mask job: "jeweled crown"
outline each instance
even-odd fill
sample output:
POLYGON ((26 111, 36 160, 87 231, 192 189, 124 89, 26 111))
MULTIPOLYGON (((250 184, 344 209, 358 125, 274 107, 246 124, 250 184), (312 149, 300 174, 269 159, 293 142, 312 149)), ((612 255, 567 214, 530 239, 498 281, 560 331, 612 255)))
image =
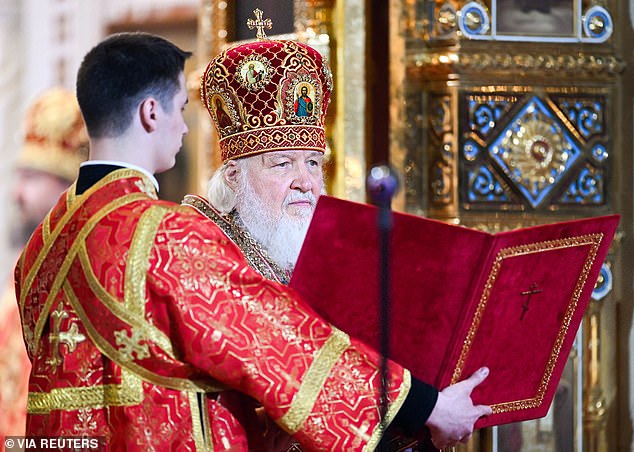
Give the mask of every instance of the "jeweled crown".
POLYGON ((223 161, 270 151, 304 149, 325 152, 326 146, 324 123, 332 89, 332 75, 328 64, 319 52, 306 44, 288 40, 268 40, 263 32, 263 25, 271 24, 261 20, 261 11, 255 10, 258 21, 252 21, 258 29, 258 40, 228 48, 210 61, 204 73, 201 83, 201 97, 218 131, 223 161))

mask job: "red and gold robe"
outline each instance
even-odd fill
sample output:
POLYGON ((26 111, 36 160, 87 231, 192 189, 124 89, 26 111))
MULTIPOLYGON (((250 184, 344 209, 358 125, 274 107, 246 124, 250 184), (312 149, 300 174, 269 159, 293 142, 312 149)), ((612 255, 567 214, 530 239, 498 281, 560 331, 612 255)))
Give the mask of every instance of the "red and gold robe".
MULTIPOLYGON (((223 403, 222 390, 233 389, 246 394, 262 405, 267 415, 299 441, 306 450, 372 450, 380 440, 379 405, 380 380, 379 355, 322 320, 287 287, 266 279, 249 267, 240 251, 215 224, 189 208, 158 200, 151 182, 139 171, 124 169, 111 173, 79 197, 71 186, 28 242, 16 269, 16 289, 29 356, 33 364, 29 384, 27 435, 105 436, 111 450, 248 450, 247 437, 238 415, 223 403)), ((410 374, 404 369, 390 362, 388 421, 396 414, 410 389, 410 374)))

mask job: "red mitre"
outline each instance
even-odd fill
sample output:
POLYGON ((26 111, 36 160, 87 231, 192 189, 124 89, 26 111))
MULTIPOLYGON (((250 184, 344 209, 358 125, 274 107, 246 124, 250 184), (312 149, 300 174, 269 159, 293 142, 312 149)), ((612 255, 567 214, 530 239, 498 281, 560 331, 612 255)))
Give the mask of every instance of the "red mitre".
POLYGON ((325 152, 326 146, 324 123, 332 89, 332 74, 327 63, 318 51, 307 45, 293 41, 264 39, 228 48, 211 60, 204 73, 201 85, 201 97, 219 133, 222 162, 269 151, 288 150, 313 150, 325 152))

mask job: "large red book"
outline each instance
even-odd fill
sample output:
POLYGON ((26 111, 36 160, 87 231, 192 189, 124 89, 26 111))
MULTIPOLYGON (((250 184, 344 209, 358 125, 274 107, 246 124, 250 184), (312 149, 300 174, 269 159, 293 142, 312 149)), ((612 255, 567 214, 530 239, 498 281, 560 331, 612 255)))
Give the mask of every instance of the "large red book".
MULTIPOLYGON (((489 377, 471 393, 474 402, 492 405, 493 415, 478 420, 476 428, 542 417, 547 413, 576 334, 619 222, 618 214, 523 228, 494 234, 407 214, 393 212, 393 226, 390 235, 390 358, 409 369, 414 376, 441 389, 467 377, 483 365, 490 368, 489 377)), ((378 208, 321 195, 290 284, 316 311, 338 328, 380 350, 380 297, 378 208)))

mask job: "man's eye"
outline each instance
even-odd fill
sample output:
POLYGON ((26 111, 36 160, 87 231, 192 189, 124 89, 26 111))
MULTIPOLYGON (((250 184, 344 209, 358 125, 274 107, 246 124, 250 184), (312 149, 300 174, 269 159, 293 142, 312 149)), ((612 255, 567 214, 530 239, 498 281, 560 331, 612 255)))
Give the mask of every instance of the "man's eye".
POLYGON ((286 161, 276 164, 275 166, 282 168, 284 168, 290 165, 290 162, 286 161))
POLYGON ((312 159, 308 161, 309 166, 313 166, 314 167, 319 166, 319 161, 312 159))

